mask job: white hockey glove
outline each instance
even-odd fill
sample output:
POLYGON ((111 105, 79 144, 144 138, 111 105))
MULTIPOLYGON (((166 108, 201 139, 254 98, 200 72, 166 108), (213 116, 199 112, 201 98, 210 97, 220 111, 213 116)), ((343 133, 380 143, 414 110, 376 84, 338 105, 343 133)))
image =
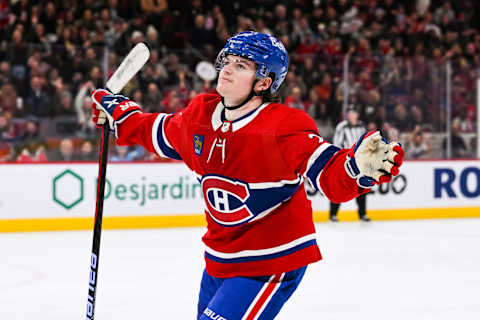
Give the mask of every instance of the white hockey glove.
POLYGON ((399 168, 403 162, 404 152, 399 143, 389 143, 386 139, 381 136, 379 131, 372 131, 362 135, 358 141, 352 147, 349 151, 345 163, 345 169, 348 175, 356 180, 359 186, 365 188, 370 188, 374 185, 389 182, 391 181, 392 175, 395 176, 399 173, 399 168))
POLYGON ((93 121, 99 128, 104 124, 106 120, 108 121, 110 130, 114 132, 115 135, 118 139, 116 127, 131 115, 142 110, 138 104, 130 100, 126 97, 122 95, 115 95, 104 89, 97 89, 92 92, 93 121))

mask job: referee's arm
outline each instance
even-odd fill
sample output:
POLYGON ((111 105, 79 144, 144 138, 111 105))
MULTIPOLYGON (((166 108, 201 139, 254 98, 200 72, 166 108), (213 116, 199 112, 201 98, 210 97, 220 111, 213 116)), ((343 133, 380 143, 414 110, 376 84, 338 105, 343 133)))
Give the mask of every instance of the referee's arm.
POLYGON ((342 121, 336 126, 334 135, 333 140, 333 144, 339 147, 343 148, 344 146, 344 138, 345 134, 344 130, 346 125, 346 121, 342 121))

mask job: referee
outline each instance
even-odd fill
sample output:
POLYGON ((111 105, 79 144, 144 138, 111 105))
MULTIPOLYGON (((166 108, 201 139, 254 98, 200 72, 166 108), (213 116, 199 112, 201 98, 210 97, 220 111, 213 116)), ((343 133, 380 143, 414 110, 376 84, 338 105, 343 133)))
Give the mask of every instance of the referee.
MULTIPOLYGON (((366 131, 364 124, 359 119, 359 113, 354 105, 349 105, 347 109, 346 120, 341 121, 336 127, 333 140, 333 144, 342 148, 350 148, 366 131)), ((366 193, 357 197, 356 201, 358 205, 358 210, 359 218, 363 221, 370 221, 370 219, 366 213, 366 193)), ((337 214, 340 204, 330 202, 330 221, 337 222, 338 220, 337 214)))

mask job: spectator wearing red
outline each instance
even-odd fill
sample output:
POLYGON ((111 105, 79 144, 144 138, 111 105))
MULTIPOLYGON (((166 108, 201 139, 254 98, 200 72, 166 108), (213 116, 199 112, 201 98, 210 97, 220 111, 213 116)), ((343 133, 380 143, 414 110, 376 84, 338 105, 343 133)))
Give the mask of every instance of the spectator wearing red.
POLYGON ((291 91, 290 95, 286 98, 285 103, 286 106, 304 111, 307 111, 306 105, 303 100, 302 97, 302 92, 300 88, 301 87, 295 86, 291 89, 291 91))

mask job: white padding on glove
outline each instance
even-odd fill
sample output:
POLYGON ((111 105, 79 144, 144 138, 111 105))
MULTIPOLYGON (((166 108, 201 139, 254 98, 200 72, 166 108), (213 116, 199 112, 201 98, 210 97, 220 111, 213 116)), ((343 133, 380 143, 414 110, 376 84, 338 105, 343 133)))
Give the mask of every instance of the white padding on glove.
POLYGON ((379 131, 377 131, 364 139, 360 144, 354 155, 360 174, 366 176, 371 177, 378 181, 381 175, 386 173, 379 170, 390 172, 393 166, 393 156, 394 158, 393 149, 384 141, 383 141, 379 131), (390 156, 392 162, 387 161, 390 156))
POLYGON ((372 186, 376 183, 382 183, 389 182, 391 178, 399 173, 399 168, 403 161, 404 151, 398 143, 389 143, 382 137, 378 131, 374 132, 372 131, 362 136, 356 144, 349 150, 345 164, 345 169, 349 176, 356 179, 359 186, 368 188, 372 186))

